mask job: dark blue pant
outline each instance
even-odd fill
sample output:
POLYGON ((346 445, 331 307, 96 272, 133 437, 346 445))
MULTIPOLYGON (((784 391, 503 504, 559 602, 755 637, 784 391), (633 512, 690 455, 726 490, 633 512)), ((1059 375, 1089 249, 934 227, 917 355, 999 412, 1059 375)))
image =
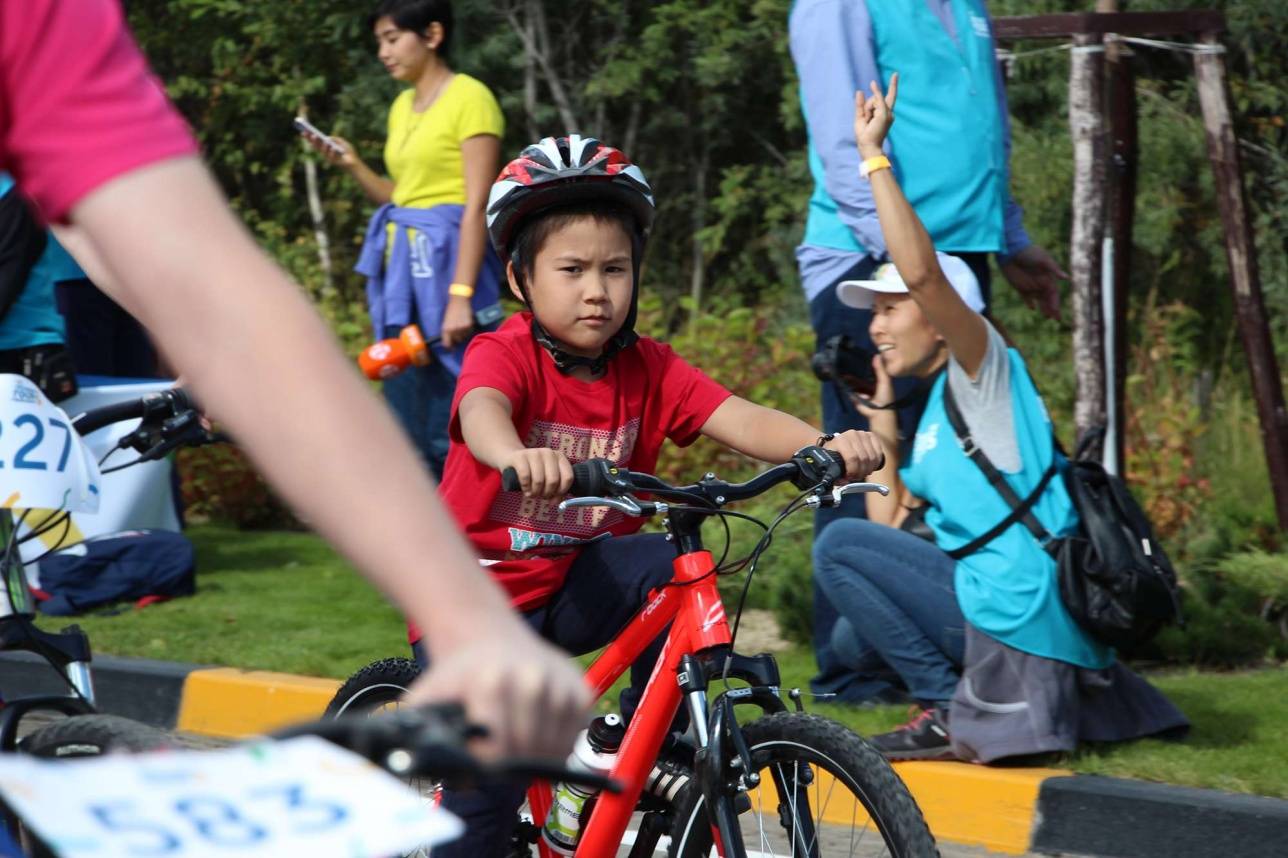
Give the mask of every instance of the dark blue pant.
POLYGON ((384 381, 382 387, 386 401, 435 478, 441 480, 449 446, 448 427, 457 378, 436 359, 424 367, 411 366, 401 373, 384 381))
MULTIPOLYGON (((867 675, 880 670, 857 631, 851 632, 852 646, 869 653, 862 676, 855 670, 853 658, 839 659, 834 649, 833 629, 839 614, 823 595, 816 578, 814 583, 812 642, 820 672, 811 681, 811 689, 817 694, 835 694, 842 701, 860 702, 871 698, 875 687, 867 675)), ((870 279, 878 263, 870 257, 866 257, 811 300, 809 310, 818 350, 832 336, 846 334, 858 346, 873 351, 869 330, 871 311, 854 309, 842 304, 836 296, 836 284, 844 280, 870 279)), ((827 432, 839 432, 851 429, 867 430, 868 423, 838 386, 830 382, 822 382, 821 389, 823 430, 827 432)), ((832 522, 847 518, 866 519, 864 495, 851 495, 839 507, 820 509, 815 513, 814 530, 816 540, 832 522)), ((956 255, 966 262, 978 279, 986 307, 990 300, 990 279, 987 253, 961 253, 956 255)), ((901 435, 911 437, 920 418, 920 407, 900 409, 899 424, 901 435)), ((902 397, 917 388, 914 379, 895 380, 895 396, 902 397)))
MULTIPOLYGON (((675 550, 662 534, 641 534, 607 539, 586 546, 574 562, 562 587, 545 606, 523 614, 526 622, 543 637, 575 656, 591 652, 609 643, 646 602, 649 591, 671 580, 675 550)), ((526 783, 467 791, 444 791, 443 806, 466 822, 466 834, 456 842, 434 849, 435 858, 502 858, 526 788, 526 783)), ((619 700, 623 717, 628 720, 635 710, 663 646, 665 634, 644 651, 631 668, 631 685, 622 691, 619 700)), ((423 669, 426 665, 423 648, 412 648, 423 669)))
MULTIPOLYGON (((861 519, 835 521, 815 543, 813 554, 816 582, 840 616, 830 635, 835 654, 862 670, 877 659, 895 670, 912 696, 925 703, 946 703, 951 699, 963 661, 965 622, 954 593, 954 561, 933 544, 893 528, 861 519)), ((859 684, 881 684, 881 679, 861 674, 859 684)))

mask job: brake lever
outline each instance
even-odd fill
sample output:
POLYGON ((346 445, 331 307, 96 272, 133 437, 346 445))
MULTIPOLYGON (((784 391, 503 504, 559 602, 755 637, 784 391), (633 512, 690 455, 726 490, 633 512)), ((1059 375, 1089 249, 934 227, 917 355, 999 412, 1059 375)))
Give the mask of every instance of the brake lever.
POLYGON ((632 517, 643 517, 665 510, 665 504, 647 503, 642 505, 633 498, 629 496, 618 498, 594 497, 584 497, 568 498, 561 502, 558 507, 561 512, 569 509, 591 507, 606 507, 614 509, 632 517))
POLYGON ((806 498, 805 504, 811 508, 832 507, 839 505, 844 497, 851 494, 868 493, 877 493, 887 497, 890 491, 888 486, 879 483, 861 482, 855 482, 832 488, 830 494, 814 495, 806 498))

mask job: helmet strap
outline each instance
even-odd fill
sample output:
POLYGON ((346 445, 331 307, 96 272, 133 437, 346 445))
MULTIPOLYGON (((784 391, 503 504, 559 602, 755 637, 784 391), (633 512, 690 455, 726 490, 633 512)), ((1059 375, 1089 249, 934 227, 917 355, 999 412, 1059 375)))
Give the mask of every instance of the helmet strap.
POLYGON ((606 369, 609 360, 638 341, 638 335, 634 329, 637 314, 640 265, 639 257, 643 246, 642 238, 635 234, 632 238, 633 244, 633 287, 630 308, 621 328, 605 345, 599 356, 592 358, 568 352, 562 343, 550 334, 539 322, 525 282, 518 252, 514 250, 511 255, 512 270, 520 292, 532 315, 530 329, 534 340, 548 352, 559 372, 566 375, 581 367, 585 367, 594 375, 598 375, 606 369))

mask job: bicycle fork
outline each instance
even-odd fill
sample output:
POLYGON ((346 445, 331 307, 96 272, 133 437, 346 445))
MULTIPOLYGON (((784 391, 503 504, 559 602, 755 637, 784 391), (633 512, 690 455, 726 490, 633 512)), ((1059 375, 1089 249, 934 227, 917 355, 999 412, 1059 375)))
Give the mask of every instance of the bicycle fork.
POLYGON ((729 771, 740 772, 743 785, 750 790, 759 784, 759 776, 753 768, 749 751, 734 719, 729 698, 722 696, 712 708, 707 699, 708 682, 701 662, 692 655, 685 655, 676 674, 696 733, 698 748, 695 759, 695 778, 702 792, 720 854, 724 858, 746 858, 746 852, 738 822, 733 796, 740 784, 726 780, 729 771), (730 747, 737 756, 726 762, 730 747))
MULTIPOLYGON (((748 658, 734 654, 735 674, 755 684, 720 694, 712 704, 707 699, 708 679, 702 660, 690 655, 683 657, 677 669, 677 677, 699 744, 695 760, 695 780, 701 790, 712 828, 713 839, 722 858, 746 858, 747 853, 738 820, 738 796, 761 786, 761 778, 734 712, 735 703, 752 703, 768 713, 787 709, 778 695, 777 667, 765 656, 748 658)), ((771 773, 779 807, 779 821, 794 842, 793 854, 814 858, 818 856, 818 839, 809 805, 808 789, 814 778, 808 769, 788 772, 779 768, 771 773)))

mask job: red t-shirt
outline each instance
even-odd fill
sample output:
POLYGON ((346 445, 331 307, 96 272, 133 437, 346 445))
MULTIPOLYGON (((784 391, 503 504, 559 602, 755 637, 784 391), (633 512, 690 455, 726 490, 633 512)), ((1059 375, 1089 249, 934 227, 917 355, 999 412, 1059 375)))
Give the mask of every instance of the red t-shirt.
POLYGON ((494 388, 508 397, 512 405, 514 426, 527 448, 548 447, 563 452, 573 464, 593 458, 607 458, 631 470, 652 473, 665 438, 685 447, 698 438, 702 426, 730 392, 678 356, 670 347, 645 337, 610 361, 604 378, 589 383, 559 373, 548 353, 536 343, 530 332, 530 315, 522 312, 506 321, 496 332, 476 336, 467 351, 457 386, 451 429, 451 445, 440 492, 482 559, 495 562, 488 567, 521 611, 538 607, 559 589, 578 549, 557 550, 570 539, 583 540, 605 532, 620 536, 638 531, 644 522, 604 508, 558 511, 559 500, 525 499, 521 492, 501 492, 499 471, 477 462, 463 442, 456 410, 463 395, 478 387, 494 388), (542 547, 542 556, 524 556, 519 549, 542 547))
POLYGON ((23 192, 36 202, 48 220, 63 222, 71 208, 88 193, 113 178, 150 163, 198 151, 196 143, 136 47, 124 23, 118 0, 0 0, 0 168, 12 173, 23 192))

